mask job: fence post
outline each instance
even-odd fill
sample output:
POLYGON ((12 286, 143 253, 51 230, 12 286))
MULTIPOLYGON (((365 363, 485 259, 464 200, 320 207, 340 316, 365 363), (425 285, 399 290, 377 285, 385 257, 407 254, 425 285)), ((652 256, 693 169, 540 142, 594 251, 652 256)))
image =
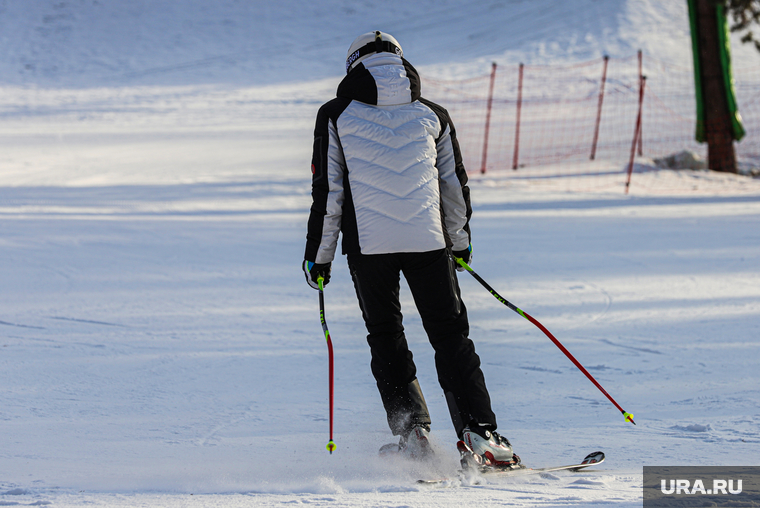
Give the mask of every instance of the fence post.
POLYGON ((590 160, 594 160, 596 151, 599 132, 603 102, 606 79, 609 56, 605 54, 604 58, 603 69, 599 95, 597 116, 591 151, 590 160))
POLYGON ((482 156, 482 163, 480 172, 485 175, 486 171, 487 157, 490 127, 490 123, 493 99, 494 85, 497 65, 494 61, 492 65, 487 103, 486 121, 485 125, 484 140, 482 156))
MULTIPOLYGON (((642 87, 643 89, 643 80, 645 79, 643 73, 643 59, 642 50, 638 49, 638 69, 639 81, 640 93, 643 97, 642 87)), ((638 145, 638 155, 641 156, 643 155, 643 117, 642 120, 642 124, 640 128, 639 134, 638 145)))
POLYGON ((640 82, 639 103, 638 113, 631 152, 630 161, 627 174, 627 178, 625 188, 625 193, 628 194, 636 150, 637 145, 640 139, 641 130, 642 112, 644 93, 646 78, 645 76, 641 76, 640 82))
POLYGON ((513 159, 513 170, 518 170, 519 141, 522 96, 523 79, 524 69, 524 64, 520 62, 519 69, 518 96, 517 103, 516 122, 515 139, 515 143, 513 159))

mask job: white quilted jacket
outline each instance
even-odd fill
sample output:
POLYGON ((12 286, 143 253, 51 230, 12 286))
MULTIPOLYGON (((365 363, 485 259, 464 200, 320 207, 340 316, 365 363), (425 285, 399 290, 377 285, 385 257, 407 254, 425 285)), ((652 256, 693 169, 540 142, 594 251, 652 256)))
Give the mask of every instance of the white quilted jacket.
POLYGON ((431 251, 449 246, 456 250, 466 249, 470 242, 468 222, 471 212, 466 176, 451 122, 446 111, 438 105, 419 98, 419 80, 413 67, 399 57, 388 52, 369 56, 347 76, 338 91, 338 98, 322 107, 317 121, 313 161, 313 202, 307 238, 306 259, 318 263, 333 261, 339 232, 343 230, 343 251, 370 254, 431 251))

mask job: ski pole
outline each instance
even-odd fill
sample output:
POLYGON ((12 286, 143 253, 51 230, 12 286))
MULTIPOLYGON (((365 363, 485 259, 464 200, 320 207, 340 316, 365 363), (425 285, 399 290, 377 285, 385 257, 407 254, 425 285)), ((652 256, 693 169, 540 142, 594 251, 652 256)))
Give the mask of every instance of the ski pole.
POLYGON ((326 447, 330 454, 336 449, 336 445, 333 440, 333 430, 334 386, 334 370, 333 349, 330 335, 325 318, 324 301, 324 277, 318 276, 319 294, 320 318, 322 327, 327 343, 328 348, 329 376, 329 440, 326 447))
POLYGON ((625 411, 608 393, 571 353, 537 320, 505 299, 500 295, 466 263, 463 259, 455 257, 455 260, 464 268, 485 288, 499 301, 512 310, 516 312, 540 329, 573 363, 608 399, 623 415, 625 419, 635 425, 633 418, 634 415, 625 411))

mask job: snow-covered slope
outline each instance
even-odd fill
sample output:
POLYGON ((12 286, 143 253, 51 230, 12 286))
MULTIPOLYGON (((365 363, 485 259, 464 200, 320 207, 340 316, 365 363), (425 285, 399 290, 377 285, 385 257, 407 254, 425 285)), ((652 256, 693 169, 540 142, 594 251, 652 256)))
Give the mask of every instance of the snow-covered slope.
MULTIPOLYGON (((639 48, 665 59, 689 61, 685 2, 648 0, 347 2, 0 0, 0 505, 109 506, 463 506, 641 506, 641 466, 694 464, 757 465, 760 425, 757 364, 760 303, 760 181, 705 172, 638 172, 626 197, 615 160, 587 164, 597 176, 591 191, 580 179, 514 180, 497 173, 472 177, 475 269, 506 297, 544 323, 638 421, 633 428, 538 330, 498 303, 471 278, 460 277, 475 340, 502 430, 529 466, 569 462, 599 448, 609 457, 597 472, 499 480, 430 491, 414 484, 413 479, 456 471, 455 439, 436 379, 433 356, 406 288, 403 294, 407 332, 434 420, 433 439, 440 459, 435 468, 379 461, 374 450, 391 439, 371 374, 361 318, 343 257, 337 259, 327 291, 327 317, 336 350, 336 454, 327 455, 327 360, 314 291, 305 285, 300 269, 309 203, 311 130, 318 105, 333 96, 347 46, 358 33, 377 28, 395 33, 411 61, 433 76, 463 78, 486 70, 491 61, 545 63, 582 60, 605 53, 626 57, 639 48)), ((758 58, 745 47, 734 53, 758 58)))
MULTIPOLYGON (((629 56, 639 49, 675 62, 689 57, 685 2, 646 0, 576 0, 561 2, 550 0, 514 0, 465 2, 458 0, 391 0, 380 3, 335 0, 314 2, 305 0, 264 1, 206 0, 112 0, 3 0, 0 4, 0 80, 1 84, 80 87, 113 86, 142 84, 181 85, 201 83, 251 85, 306 81, 341 74, 348 45, 358 33, 379 29, 395 34, 415 65, 437 65, 471 71, 475 68, 486 69, 493 59, 501 63, 543 63, 585 60, 607 54, 614 57, 629 56)), ((749 48, 742 48, 740 56, 751 55, 749 48)))

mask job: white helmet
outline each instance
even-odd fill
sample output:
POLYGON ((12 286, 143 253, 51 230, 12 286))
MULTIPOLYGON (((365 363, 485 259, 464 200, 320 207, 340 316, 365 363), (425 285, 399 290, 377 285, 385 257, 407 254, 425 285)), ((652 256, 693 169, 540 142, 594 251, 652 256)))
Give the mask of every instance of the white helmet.
POLYGON ((356 38, 349 48, 346 61, 346 71, 347 73, 359 62, 367 56, 371 54, 383 52, 393 53, 401 57, 403 56, 403 52, 398 42, 392 35, 378 31, 366 33, 356 38))

